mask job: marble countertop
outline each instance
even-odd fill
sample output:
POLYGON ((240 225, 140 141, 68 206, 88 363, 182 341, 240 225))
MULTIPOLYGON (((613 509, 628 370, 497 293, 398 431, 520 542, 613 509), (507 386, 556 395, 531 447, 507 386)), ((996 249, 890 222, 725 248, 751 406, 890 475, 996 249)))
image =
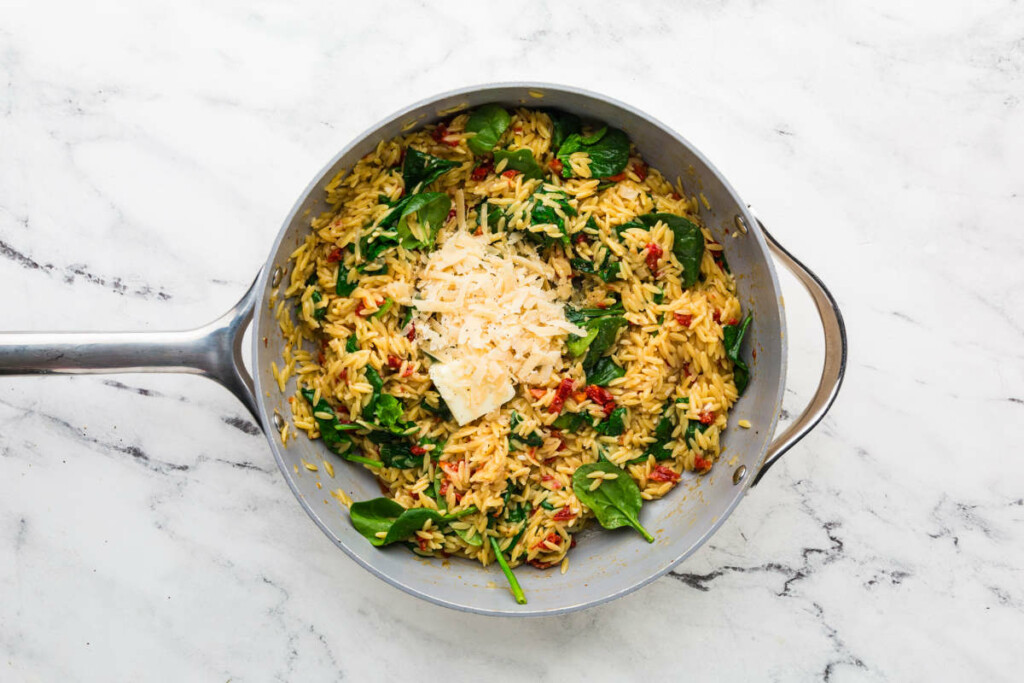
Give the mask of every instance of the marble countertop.
MULTIPOLYGON (((239 402, 217 385, 188 375, 0 379, 0 680, 406 680, 412 675, 489 680, 651 679, 778 680, 1010 680, 1024 663, 1024 464, 1019 459, 1024 402, 1022 216, 1024 209, 1024 7, 1005 0, 958 4, 767 2, 509 5, 477 3, 213 3, 188 0, 174 4, 5 3, 0 12, 0 328, 7 330, 167 329, 203 323, 234 304, 263 262, 281 221, 316 169, 354 136, 399 107, 440 91, 486 81, 534 80, 577 85, 632 103, 674 127, 712 158, 782 242, 828 282, 845 312, 852 350, 845 387, 829 417, 765 478, 707 545, 668 576, 617 602, 568 616, 527 620, 485 618, 437 608, 393 589, 356 566, 307 519, 274 466, 269 449, 239 402)), ((823 351, 813 308, 794 280, 783 276, 792 338, 786 410, 798 412, 813 390, 823 351)))

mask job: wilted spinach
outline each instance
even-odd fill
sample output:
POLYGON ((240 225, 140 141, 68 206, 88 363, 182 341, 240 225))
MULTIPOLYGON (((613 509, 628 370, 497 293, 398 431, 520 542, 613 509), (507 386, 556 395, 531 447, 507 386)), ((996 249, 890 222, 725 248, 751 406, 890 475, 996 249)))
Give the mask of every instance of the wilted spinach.
MULTIPOLYGON (((663 213, 653 213, 639 216, 636 220, 649 229, 654 227, 660 221, 667 225, 674 235, 672 253, 683 268, 681 279, 683 288, 691 287, 697 280, 700 274, 700 265, 704 250, 704 240, 702 231, 698 226, 685 218, 673 214, 663 213)), ((619 230, 629 225, 625 223, 619 230)))
POLYGON ((487 104, 478 108, 470 115, 465 128, 466 133, 476 133, 467 140, 471 151, 478 155, 483 155, 493 150, 495 146, 510 124, 511 118, 508 112, 497 104, 487 104))
POLYGON ((639 515, 642 503, 639 487, 625 471, 608 462, 597 462, 580 466, 573 475, 573 490, 577 498, 593 512, 601 525, 608 530, 628 525, 640 533, 649 543, 653 543, 654 537, 640 524, 639 515), (613 480, 605 479, 595 491, 589 490, 594 480, 587 476, 598 471, 619 476, 613 480))
POLYGON ((412 196, 406 204, 402 207, 396 227, 396 234, 402 246, 407 249, 433 249, 437 233, 443 225, 451 209, 451 199, 446 193, 421 193, 412 196), (415 213, 419 225, 420 235, 414 235, 408 223, 408 218, 415 213))
POLYGON ((596 362, 591 370, 587 375, 587 380, 588 384, 600 386, 606 386, 613 380, 625 375, 625 370, 619 366, 609 357, 602 357, 596 362))
POLYGON ((575 152, 585 152, 589 156, 591 177, 602 178, 618 175, 625 169, 629 158, 630 143, 627 135, 621 130, 603 128, 590 136, 575 134, 569 135, 559 148, 556 157, 563 164, 562 173, 563 177, 568 178, 572 176, 572 172, 569 157, 575 152))
POLYGON ((551 150, 556 152, 570 135, 579 134, 582 129, 582 124, 580 118, 574 114, 558 111, 551 111, 549 114, 552 121, 552 137, 550 147, 551 150))
POLYGON ((527 602, 525 595, 513 572, 505 559, 498 542, 494 536, 490 536, 489 539, 491 546, 496 556, 497 561, 509 584, 514 597, 518 604, 526 604, 527 602))
POLYGON ((542 169, 539 164, 535 161, 531 150, 525 148, 514 151, 500 150, 494 150, 494 163, 496 168, 502 160, 506 162, 505 170, 515 170, 520 172, 528 179, 538 179, 543 178, 544 174, 542 169))
POLYGON ((510 431, 508 439, 509 447, 510 451, 525 447, 539 447, 543 445, 543 437, 535 431, 525 436, 519 435, 516 430, 523 420, 517 411, 513 410, 511 414, 510 423, 510 431))
POLYGON ((620 436, 625 430, 624 422, 626 411, 626 407, 617 407, 610 413, 606 419, 601 422, 595 427, 595 431, 599 434, 609 436, 620 436))
POLYGON ((415 150, 407 147, 402 173, 405 190, 407 194, 415 194, 421 187, 425 187, 448 171, 459 166, 460 162, 447 160, 415 150))
POLYGON ((364 408, 362 416, 365 421, 373 421, 374 419, 376 405, 380 398, 383 386, 383 380, 377 371, 372 366, 367 366, 365 370, 366 378, 372 389, 371 398, 364 408))
POLYGON ((322 398, 314 405, 315 392, 311 389, 305 388, 300 391, 301 395, 313 408, 313 414, 325 445, 330 451, 348 461, 380 468, 382 463, 362 456, 356 451, 350 436, 345 432, 361 428, 353 423, 340 423, 334 410, 326 400, 322 398))
POLYGON ((343 263, 339 263, 335 291, 337 295, 347 297, 351 295, 358 285, 358 282, 348 282, 349 271, 343 263))
POLYGON ((346 341, 345 348, 346 352, 352 353, 358 350, 358 340, 355 332, 348 337, 346 341))
POLYGON ((748 313, 740 325, 727 325, 723 327, 724 343, 727 356, 734 362, 734 381, 738 393, 742 394, 749 383, 750 375, 749 367, 740 357, 743 339, 752 320, 752 314, 748 313))
POLYGON ((563 412, 550 426, 555 429, 572 432, 577 432, 584 427, 590 425, 590 419, 585 415, 578 413, 563 412))
POLYGON ((350 510, 350 518, 356 530, 373 545, 378 547, 405 540, 413 536, 429 520, 439 525, 446 524, 476 512, 477 508, 473 506, 452 514, 443 514, 427 508, 419 508, 407 509, 392 499, 384 498, 378 498, 367 501, 352 503, 350 510), (382 539, 376 535, 380 532, 386 532, 382 539))

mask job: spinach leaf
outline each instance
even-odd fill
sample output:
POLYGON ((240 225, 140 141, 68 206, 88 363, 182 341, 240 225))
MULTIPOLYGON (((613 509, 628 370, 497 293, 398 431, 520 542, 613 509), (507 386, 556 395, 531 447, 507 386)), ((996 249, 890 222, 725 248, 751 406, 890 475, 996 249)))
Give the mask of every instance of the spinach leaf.
POLYGON ((372 432, 368 437, 370 441, 377 445, 380 457, 385 466, 401 469, 414 469, 423 466, 423 455, 416 455, 411 452, 412 445, 408 439, 402 436, 386 432, 372 432))
POLYGON ((420 402, 421 407, 445 421, 452 419, 452 413, 442 397, 439 395, 437 399, 437 407, 432 406, 425 400, 420 402))
POLYGON ((740 325, 727 325, 723 327, 724 343, 727 356, 734 362, 734 380, 738 393, 742 394, 749 383, 750 377, 749 367, 740 357, 743 339, 752 320, 752 314, 748 313, 740 325))
POLYGON ((353 423, 340 423, 334 410, 325 399, 321 398, 314 407, 313 402, 316 393, 311 389, 306 388, 299 391, 303 397, 313 408, 313 414, 325 445, 330 451, 348 461, 368 465, 372 467, 381 467, 383 463, 361 456, 356 450, 347 431, 361 428, 353 423))
POLYGON ((584 427, 589 425, 590 421, 588 417, 582 414, 576 413, 563 412, 551 425, 552 428, 571 432, 575 433, 584 427))
POLYGON ((574 114, 558 111, 552 111, 550 114, 553 126, 550 148, 553 152, 557 152, 567 138, 571 135, 580 133, 582 129, 582 124, 580 118, 574 114))
MULTIPOLYGON (((556 212, 555 208, 542 201, 540 197, 545 197, 556 204, 566 216, 576 216, 576 210, 572 207, 566 194, 560 191, 551 192, 536 192, 533 198, 534 203, 531 214, 531 221, 533 225, 550 224, 557 226, 560 234, 560 240, 564 246, 568 247, 570 241, 563 218, 556 212)), ((538 240, 547 245, 553 241, 548 235, 531 232, 526 233, 531 239, 538 240)))
POLYGON ((556 156, 563 165, 562 176, 569 179, 572 175, 569 157, 576 152, 585 152, 589 156, 591 177, 604 178, 617 175, 625 169, 629 159, 630 144, 628 136, 620 129, 603 129, 590 136, 584 137, 579 134, 569 135, 559 148, 556 156))
POLYGON ((609 436, 619 436, 625 431, 624 420, 626 413, 626 407, 616 407, 605 420, 601 422, 595 427, 595 431, 599 434, 609 436))
POLYGON ((525 436, 519 435, 516 431, 519 425, 524 421, 517 411, 513 410, 511 414, 510 423, 510 433, 508 439, 510 451, 525 447, 539 447, 543 445, 543 437, 535 431, 525 436))
POLYGON ((700 274, 700 265, 704 250, 704 240, 702 231, 698 226, 685 218, 667 213, 653 213, 640 216, 636 219, 648 228, 652 228, 660 221, 664 222, 674 234, 672 253, 683 268, 681 279, 684 289, 690 287, 695 284, 700 274))
POLYGON ((339 262, 335 291, 336 295, 347 297, 351 295, 358 285, 358 282, 348 282, 349 271, 343 264, 339 262))
POLYGON ((468 145, 471 151, 478 155, 486 154, 493 149, 510 124, 511 118, 508 112, 497 104, 487 104, 476 109, 470 116, 465 128, 466 133, 475 133, 468 141, 468 145))
POLYGON ((319 291, 312 291, 311 300, 314 306, 313 316, 315 320, 324 320, 326 316, 329 306, 317 307, 316 305, 322 301, 323 297, 319 291))
POLYGON ((364 408, 362 416, 365 421, 373 421, 375 416, 375 408, 380 398, 383 385, 383 380, 377 371, 372 366, 367 366, 365 370, 366 379, 370 384, 372 388, 372 392, 370 400, 364 408))
POLYGON ((655 428, 653 435, 656 441, 648 446, 640 457, 628 461, 628 464, 637 464, 647 461, 649 457, 653 456, 656 461, 664 461, 672 458, 672 448, 671 439, 674 427, 673 423, 670 417, 671 413, 671 409, 667 408, 655 428))
POLYGON ((609 259, 607 259, 601 267, 592 262, 581 258, 573 258, 569 261, 574 270, 584 273, 598 276, 605 282, 609 282, 614 279, 618 279, 620 274, 620 262, 609 259))
POLYGON ((539 164, 535 161, 531 150, 525 148, 514 151, 500 150, 494 150, 494 163, 496 168, 502 160, 506 161, 505 170, 509 169, 519 171, 528 179, 538 179, 543 178, 544 174, 542 169, 539 164))
POLYGON ((540 507, 550 511, 552 511, 556 509, 554 505, 550 503, 546 498, 540 503, 540 507))
POLYGON ((621 240, 624 232, 629 229, 635 228, 646 229, 645 225, 637 219, 632 220, 627 222, 613 228, 620 240, 621 240))
POLYGON ((684 440, 689 446, 693 446, 692 440, 694 439, 697 433, 702 433, 706 431, 709 425, 707 425, 695 420, 688 420, 684 435, 684 440))
POLYGON ((379 309, 370 316, 370 319, 377 319, 381 318, 388 313, 388 312, 393 306, 395 302, 390 297, 386 297, 379 309))
POLYGON ((378 547, 405 540, 413 536, 429 519, 440 526, 474 513, 478 510, 473 506, 453 514, 441 514, 436 511, 425 508, 406 509, 394 500, 387 498, 378 498, 367 501, 353 503, 350 508, 350 518, 354 527, 373 545, 378 547), (378 532, 385 532, 385 538, 376 537, 378 532))
POLYGON ((588 346, 587 353, 583 363, 584 371, 589 374, 603 355, 613 347, 616 339, 616 335, 619 329, 626 324, 625 318, 617 316, 593 319, 586 325, 596 327, 597 333, 588 346))
POLYGON ((378 424, 383 427, 392 431, 401 424, 401 419, 404 409, 402 403, 395 397, 388 394, 381 395, 374 408, 374 415, 378 424))
POLYGON ((412 196, 402 208, 396 227, 396 233, 402 246, 407 249, 414 249, 425 248, 429 250, 433 249, 436 236, 446 220, 451 208, 451 199, 446 193, 421 193, 412 196), (419 226, 420 235, 414 235, 408 223, 408 217, 415 213, 419 226))
POLYGON ((442 159, 438 157, 418 151, 410 147, 406 151, 402 172, 405 191, 409 194, 415 194, 421 187, 425 187, 448 171, 459 166, 459 162, 442 159))
POLYGON ((527 602, 525 595, 515 576, 504 557, 497 540, 494 536, 490 536, 489 539, 491 546, 496 556, 497 561, 509 584, 512 592, 517 604, 526 604, 527 602))
POLYGON ((639 517, 642 501, 638 486, 626 472, 608 462, 598 462, 580 466, 573 475, 573 490, 577 498, 585 505, 593 511, 600 524, 607 529, 629 526, 635 529, 650 543, 654 542, 653 536, 640 524, 639 517), (605 479, 595 491, 588 490, 593 482, 587 475, 598 471, 619 476, 614 480, 605 479))
POLYGON ((400 325, 399 330, 403 330, 408 326, 412 319, 415 308, 414 306, 409 306, 406 310, 405 314, 400 325))
POLYGON ((613 359, 606 357, 601 357, 594 365, 591 371, 587 376, 587 380, 588 384, 600 386, 606 386, 613 380, 625 375, 625 370, 614 363, 613 359))
POLYGON ((345 348, 346 352, 352 353, 358 350, 358 340, 355 332, 348 337, 346 341, 345 348))

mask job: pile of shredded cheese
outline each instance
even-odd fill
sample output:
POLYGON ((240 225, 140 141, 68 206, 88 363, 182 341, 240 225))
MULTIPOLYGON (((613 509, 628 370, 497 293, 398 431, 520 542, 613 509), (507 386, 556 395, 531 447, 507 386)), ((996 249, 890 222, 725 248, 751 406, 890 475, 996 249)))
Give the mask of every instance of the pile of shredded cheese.
POLYGON ((414 321, 418 339, 426 351, 455 371, 469 401, 475 405, 498 388, 504 393, 511 380, 521 383, 546 383, 553 372, 562 369, 562 351, 567 334, 585 335, 585 331, 567 321, 564 311, 565 301, 559 297, 556 285, 561 278, 550 265, 540 259, 530 245, 521 242, 511 243, 504 234, 475 236, 460 230, 446 240, 442 247, 431 253, 418 279, 415 295, 400 302, 415 308, 414 321))

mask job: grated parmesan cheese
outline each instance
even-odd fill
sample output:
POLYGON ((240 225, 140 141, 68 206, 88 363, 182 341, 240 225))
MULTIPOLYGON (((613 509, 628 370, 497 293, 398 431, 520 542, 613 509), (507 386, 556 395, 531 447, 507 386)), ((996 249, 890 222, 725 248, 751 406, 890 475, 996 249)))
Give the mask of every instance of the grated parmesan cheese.
POLYGON ((434 382, 461 425, 499 407, 514 396, 513 383, 546 384, 553 373, 562 369, 562 350, 567 334, 585 335, 585 331, 567 321, 560 293, 570 288, 553 286, 566 278, 537 256, 532 246, 521 242, 511 245, 488 235, 474 236, 462 230, 448 239, 441 248, 431 254, 421 272, 414 296, 399 300, 402 304, 415 307, 417 338, 442 367, 430 369, 434 382))

